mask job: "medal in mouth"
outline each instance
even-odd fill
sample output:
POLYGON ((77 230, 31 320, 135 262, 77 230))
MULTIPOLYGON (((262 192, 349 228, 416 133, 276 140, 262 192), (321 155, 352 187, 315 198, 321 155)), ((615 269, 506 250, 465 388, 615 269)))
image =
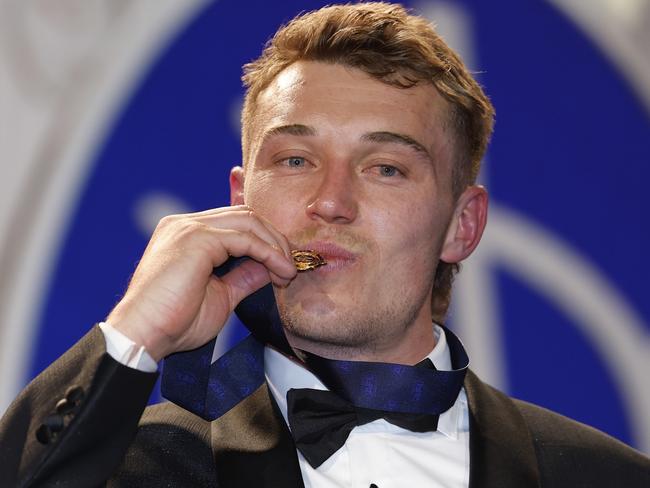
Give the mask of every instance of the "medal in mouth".
POLYGON ((292 250, 291 253, 295 266, 298 271, 310 271, 327 264, 324 258, 316 252, 312 250, 292 250))

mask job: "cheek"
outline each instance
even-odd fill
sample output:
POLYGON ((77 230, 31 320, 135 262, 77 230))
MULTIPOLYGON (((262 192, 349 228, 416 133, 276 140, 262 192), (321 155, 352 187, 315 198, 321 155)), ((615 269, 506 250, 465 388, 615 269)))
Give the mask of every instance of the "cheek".
POLYGON ((260 177, 256 175, 254 178, 250 178, 246 181, 252 181, 254 182, 246 186, 244 194, 244 203, 260 214, 267 218, 276 211, 274 210, 279 204, 277 196, 274 192, 271 182, 266 178, 260 177))
POLYGON ((444 212, 429 203, 428 207, 420 206, 409 206, 400 210, 394 209, 384 213, 382 217, 378 222, 378 238, 383 242, 381 259, 388 261, 388 266, 394 266, 398 269, 407 270, 427 270, 432 269, 437 261, 441 245, 444 239, 446 228, 446 220, 444 212))
POLYGON ((277 230, 285 234, 290 230, 289 223, 295 222, 298 209, 294 197, 285 189, 280 189, 277 183, 272 180, 261 175, 254 175, 256 177, 249 179, 255 181, 245 188, 244 199, 245 204, 249 206, 257 213, 271 222, 277 230))
POLYGON ((273 185, 273 180, 264 172, 257 171, 246 176, 247 183, 244 190, 244 197, 245 203, 258 212, 269 210, 281 203, 280 195, 277 190, 277 185, 273 185))

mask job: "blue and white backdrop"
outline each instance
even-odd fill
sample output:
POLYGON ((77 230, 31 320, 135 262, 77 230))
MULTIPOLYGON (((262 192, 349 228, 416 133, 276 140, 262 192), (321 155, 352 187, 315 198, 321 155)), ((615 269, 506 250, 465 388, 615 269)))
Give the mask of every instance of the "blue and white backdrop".
MULTIPOLYGON (((465 340, 475 369, 485 378, 514 395, 548 407, 595 426, 650 454, 650 297, 648 293, 650 234, 649 225, 650 123, 650 1, 642 0, 421 1, 408 4, 437 23, 445 38, 464 55, 497 106, 497 127, 481 179, 493 195, 489 226, 480 250, 466 265, 457 283, 451 323, 465 340)), ((122 293, 155 224, 163 214, 198 210, 228 204, 227 169, 240 161, 238 116, 241 103, 240 66, 255 57, 276 27, 300 11, 322 6, 322 1, 204 0, 0 0, 0 413, 22 386, 106 315, 122 293)), ((232 343, 241 333, 234 325, 221 335, 220 348, 232 343)))

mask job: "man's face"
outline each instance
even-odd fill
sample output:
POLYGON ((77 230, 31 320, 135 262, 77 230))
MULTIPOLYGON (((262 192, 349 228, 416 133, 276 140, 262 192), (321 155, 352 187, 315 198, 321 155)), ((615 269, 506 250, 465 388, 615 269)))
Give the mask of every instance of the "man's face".
POLYGON ((354 68, 316 62, 297 62, 285 69, 259 96, 250 145, 250 159, 243 170, 235 168, 231 179, 235 204, 244 202, 269 221, 288 238, 292 249, 311 249, 320 253, 328 264, 313 271, 301 273, 287 288, 274 290, 289 342, 295 347, 327 356, 406 361, 405 354, 424 356, 433 345, 430 305, 432 282, 438 260, 445 247, 448 228, 456 207, 451 192, 452 137, 445 128, 448 106, 432 85, 421 84, 407 90, 389 86, 354 68))

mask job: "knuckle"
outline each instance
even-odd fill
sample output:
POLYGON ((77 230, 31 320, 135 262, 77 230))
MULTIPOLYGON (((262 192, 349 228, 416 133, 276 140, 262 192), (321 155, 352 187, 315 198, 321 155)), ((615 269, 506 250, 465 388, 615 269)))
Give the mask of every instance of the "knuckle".
POLYGON ((167 215, 162 217, 159 222, 157 227, 161 228, 166 227, 170 225, 175 222, 178 218, 178 215, 176 215, 170 214, 172 215, 167 215))
POLYGON ((205 225, 191 219, 183 219, 175 222, 173 228, 173 232, 177 240, 184 241, 192 241, 197 239, 204 233, 205 225))
POLYGON ((244 252, 249 255, 253 253, 255 248, 256 247, 254 241, 251 239, 249 239, 244 242, 244 252))

